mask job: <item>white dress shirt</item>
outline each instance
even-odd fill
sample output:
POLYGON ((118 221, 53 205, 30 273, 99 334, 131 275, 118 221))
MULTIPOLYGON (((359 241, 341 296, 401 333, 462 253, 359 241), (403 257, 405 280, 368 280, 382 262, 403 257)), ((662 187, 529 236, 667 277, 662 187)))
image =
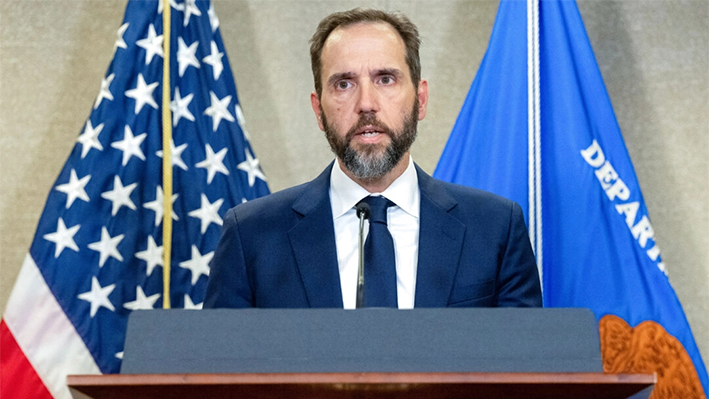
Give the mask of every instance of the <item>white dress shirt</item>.
MULTIPOLYGON (((347 176, 341 169, 337 160, 334 163, 330 178, 330 198, 333 215, 338 263, 344 309, 354 309, 356 305, 357 280, 359 256, 358 250, 359 220, 356 215, 355 205, 364 198, 370 195, 382 195, 395 204, 387 209, 387 223, 394 242, 396 266, 398 309, 410 309, 414 307, 417 265, 418 257, 420 194, 418 185, 417 172, 410 156, 407 169, 382 193, 370 193, 347 176)), ((364 222, 365 240, 368 230, 368 221, 364 222)))

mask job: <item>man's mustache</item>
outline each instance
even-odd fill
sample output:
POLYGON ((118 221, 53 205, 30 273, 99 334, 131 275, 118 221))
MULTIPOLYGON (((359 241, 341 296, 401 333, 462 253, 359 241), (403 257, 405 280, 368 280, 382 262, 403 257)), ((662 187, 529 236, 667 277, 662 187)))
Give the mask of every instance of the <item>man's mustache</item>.
POLYGON ((351 141, 357 133, 357 131, 366 126, 372 126, 376 128, 391 138, 393 135, 391 129, 384 123, 379 120, 374 113, 365 113, 360 115, 357 123, 351 128, 349 130, 345 137, 347 142, 351 141))

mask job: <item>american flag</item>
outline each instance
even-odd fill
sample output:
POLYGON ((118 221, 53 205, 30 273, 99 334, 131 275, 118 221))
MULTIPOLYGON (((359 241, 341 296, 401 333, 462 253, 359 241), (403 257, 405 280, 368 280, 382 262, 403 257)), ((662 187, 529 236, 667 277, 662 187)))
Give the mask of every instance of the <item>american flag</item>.
MULTIPOLYGON (((163 299, 163 256, 162 99, 164 50, 163 1, 130 0, 123 21, 116 33, 113 57, 90 114, 65 165, 50 192, 34 238, 9 301, 0 331, 2 359, 0 396, 4 398, 46 397, 71 398, 66 385, 66 374, 117 373, 120 369, 127 318, 131 310, 161 308, 163 299)), ((203 302, 211 257, 220 235, 223 214, 232 206, 269 193, 263 172, 251 147, 213 6, 207 1, 171 0, 170 67, 173 185, 172 236, 170 302, 174 308, 199 308, 203 302)))

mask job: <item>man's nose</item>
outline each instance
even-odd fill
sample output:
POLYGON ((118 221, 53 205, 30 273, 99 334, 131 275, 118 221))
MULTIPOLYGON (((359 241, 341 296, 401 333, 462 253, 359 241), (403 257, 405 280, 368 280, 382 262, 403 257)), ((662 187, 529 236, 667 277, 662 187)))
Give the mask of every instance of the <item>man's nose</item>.
POLYGON ((358 107, 358 113, 364 113, 379 112, 379 102, 378 93, 373 83, 369 81, 366 81, 360 84, 358 107))

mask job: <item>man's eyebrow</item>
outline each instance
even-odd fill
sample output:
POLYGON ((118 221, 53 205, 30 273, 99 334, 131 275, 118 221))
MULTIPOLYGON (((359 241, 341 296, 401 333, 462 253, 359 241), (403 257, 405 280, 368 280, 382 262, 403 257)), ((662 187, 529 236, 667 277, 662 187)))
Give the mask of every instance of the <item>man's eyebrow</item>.
POLYGON ((338 81, 344 79, 350 79, 356 77, 355 73, 351 72, 341 72, 343 73, 338 73, 331 75, 329 79, 328 78, 327 86, 330 86, 334 84, 338 81))
POLYGON ((397 78, 401 78, 403 76, 403 72, 399 69, 395 68, 381 68, 383 69, 378 69, 373 71, 372 74, 374 76, 389 75, 393 75, 397 77, 397 78))

